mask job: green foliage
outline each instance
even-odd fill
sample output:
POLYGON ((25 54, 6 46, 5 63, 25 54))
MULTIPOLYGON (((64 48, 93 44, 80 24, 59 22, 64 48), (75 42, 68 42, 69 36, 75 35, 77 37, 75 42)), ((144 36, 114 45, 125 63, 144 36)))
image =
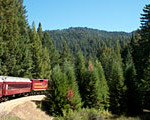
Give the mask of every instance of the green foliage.
MULTIPOLYGON (((79 119, 78 112, 72 113, 72 110, 80 110, 83 101, 84 107, 99 109, 108 108, 108 105, 113 114, 114 113, 119 114, 126 111, 128 115, 133 115, 138 113, 143 108, 150 108, 149 100, 150 101, 149 93, 150 91, 150 16, 150 5, 145 6, 141 19, 141 29, 133 32, 131 38, 131 33, 117 32, 110 32, 102 31, 86 28, 71 28, 63 30, 49 31, 43 32, 41 22, 36 32, 35 24, 34 22, 31 30, 29 27, 26 18, 26 11, 23 5, 23 0, 0 0, 0 71, 0 75, 40 78, 50 79, 51 74, 52 76, 53 86, 53 90, 47 91, 47 100, 49 113, 55 116, 58 115, 64 115, 66 119, 79 119), (91 60, 89 63, 88 69, 86 69, 87 58, 92 58, 92 61, 99 60, 92 64, 91 60), (54 68, 52 74, 51 73, 51 68, 54 68), (75 66, 71 65, 75 62, 75 66), (60 64, 61 68, 57 65, 60 64), (67 113, 70 116, 66 116, 67 113)), ((89 110, 86 115, 80 116, 84 119, 95 119, 92 117, 96 113, 89 110)))
POLYGON ((73 56, 71 54, 66 42, 64 40, 63 44, 63 48, 60 56, 61 58, 61 64, 60 62, 61 66, 65 61, 69 61, 69 62, 73 63, 73 56))
POLYGON ((32 60, 34 61, 32 65, 32 76, 35 78, 50 78, 50 69, 51 69, 50 65, 49 54, 47 50, 47 48, 45 48, 43 49, 42 43, 40 39, 38 34, 37 34, 35 26, 35 24, 33 21, 33 27, 32 31, 31 29, 29 33, 30 37, 31 46, 30 50, 31 48, 32 60))
POLYGON ((40 63, 41 71, 41 73, 39 77, 45 79, 50 79, 51 71, 50 61, 48 51, 46 47, 43 49, 42 59, 41 57, 41 59, 42 63, 40 63))
POLYGON ((69 62, 65 61, 64 65, 63 66, 63 72, 67 75, 68 85, 69 83, 68 92, 67 99, 68 99, 70 106, 73 110, 79 110, 82 106, 80 94, 78 89, 78 85, 76 79, 74 68, 69 62))
POLYGON ((17 23, 18 23, 17 12, 18 8, 18 4, 17 0, 8 0, 4 1, 1 1, 2 8, 3 13, 1 19, 2 24, 3 24, 1 33, 3 41, 5 42, 4 46, 4 50, 3 59, 2 61, 4 65, 3 66, 3 67, 7 67, 5 73, 7 75, 12 75, 17 76, 18 74, 14 71, 19 71, 19 68, 17 62, 17 58, 20 57, 19 54, 19 49, 18 45, 19 37, 19 27, 17 23))
POLYGON ((109 80, 108 82, 110 95, 110 109, 112 112, 113 113, 120 114, 122 111, 121 112, 122 108, 122 103, 124 91, 125 90, 124 81, 123 70, 121 65, 119 61, 114 61, 116 60, 112 61, 111 70, 109 80))
POLYGON ((109 106, 109 90, 106 79, 105 80, 105 76, 103 68, 100 62, 96 61, 96 67, 98 71, 100 83, 99 84, 99 91, 101 95, 101 106, 103 106, 106 110, 109 106))
POLYGON ((146 97, 145 96, 149 93, 150 89, 150 87, 147 86, 150 86, 150 79, 149 75, 150 76, 149 72, 150 70, 150 66, 149 68, 150 64, 149 60, 150 58, 150 17, 149 19, 150 13, 150 5, 146 5, 144 9, 143 10, 144 13, 142 14, 141 21, 141 33, 140 31, 141 39, 139 40, 139 44, 138 51, 140 55, 139 59, 138 57, 138 62, 140 66, 137 66, 139 74, 142 74, 139 76, 140 80, 141 80, 145 83, 147 84, 142 84, 143 87, 144 85, 143 91, 145 91, 144 102, 145 104, 144 105, 145 107, 150 108, 150 105, 148 104, 146 104, 146 102, 150 100, 149 95, 146 97))
POLYGON ((125 84, 127 88, 126 91, 125 95, 126 101, 123 102, 126 102, 126 109, 127 115, 137 115, 142 112, 141 105, 140 101, 141 101, 138 84, 137 79, 136 81, 137 77, 136 79, 137 76, 135 68, 133 61, 132 56, 129 50, 130 49, 125 49, 127 50, 125 60, 125 73, 124 71, 125 77, 125 84), (135 108, 137 109, 134 109, 135 108))
POLYGON ((48 102, 48 109, 49 107, 48 112, 52 115, 54 116, 59 115, 57 116, 63 115, 63 111, 68 110, 70 107, 69 103, 68 105, 67 95, 68 89, 68 85, 67 76, 63 73, 62 72, 59 66, 57 64, 56 68, 55 66, 52 73, 53 89, 54 90, 51 90, 47 91, 46 97, 47 95, 46 99, 48 102))
POLYGON ((0 20, 1 24, 1 29, 0 34, 1 38, 1 45, 3 46, 3 50, 2 54, 4 54, 0 57, 1 61, 1 69, 2 67, 1 75, 6 75, 27 77, 31 77, 31 65, 32 63, 29 45, 29 38, 28 36, 26 23, 25 16, 25 10, 23 6, 23 1, 21 0, 20 1, 14 0, 8 0, 4 1, 0 1, 2 15, 0 20))
POLYGON ((54 120, 104 120, 104 118, 101 113, 101 112, 97 110, 92 108, 93 109, 91 109, 85 108, 87 109, 83 109, 79 111, 71 111, 64 116, 65 117, 54 118, 54 120))
POLYGON ((44 32, 44 37, 42 41, 42 44, 44 48, 45 46, 48 50, 49 56, 49 58, 51 62, 50 63, 52 68, 56 65, 60 63, 60 57, 59 53, 53 45, 52 41, 48 33, 49 32, 44 32))
POLYGON ((149 97, 150 87, 150 56, 149 59, 146 64, 146 67, 144 68, 143 75, 143 82, 142 86, 143 84, 143 89, 145 94, 143 95, 144 103, 144 107, 148 109, 150 108, 150 105, 148 101, 150 101, 150 95, 149 97))
POLYGON ((42 26, 40 22, 37 30, 37 32, 41 41, 43 41, 43 36, 44 38, 42 28, 42 26))
POLYGON ((100 61, 105 72, 105 76, 107 81, 109 80, 110 74, 111 70, 110 72, 111 68, 112 57, 113 59, 112 54, 112 53, 111 49, 107 47, 107 45, 103 43, 103 44, 98 53, 97 56, 100 61))
POLYGON ((71 51, 72 54, 76 56, 78 51, 82 51, 85 58, 87 58, 91 55, 94 58, 96 58, 97 51, 101 46, 104 43, 109 46, 107 47, 111 47, 115 46, 117 39, 122 46, 123 41, 126 43, 130 41, 131 34, 130 33, 120 32, 110 32, 99 30, 87 28, 79 27, 70 27, 72 28, 61 30, 56 30, 48 31, 51 37, 53 42, 56 47, 60 52, 63 48, 62 49, 62 45, 65 40, 68 46, 71 51))
POLYGON ((18 3, 19 1, 19 5, 18 14, 17 12, 18 19, 19 33, 20 33, 19 37, 19 41, 18 45, 20 49, 20 53, 19 51, 20 56, 17 60, 19 65, 20 72, 18 76, 23 77, 30 77, 28 78, 32 77, 32 73, 31 75, 32 69, 32 61, 33 63, 31 56, 30 45, 30 41, 28 33, 27 24, 26 15, 25 17, 26 12, 25 7, 23 5, 23 0, 19 0, 18 3))
POLYGON ((84 77, 85 67, 85 62, 83 54, 82 54, 80 51, 77 55, 75 67, 76 68, 75 72, 76 70, 76 76, 79 88, 79 90, 82 98, 82 95, 84 95, 83 88, 84 90, 84 83, 83 85, 84 81, 84 77))
POLYGON ((84 96, 83 94, 84 107, 86 107, 100 109, 104 106, 101 105, 102 99, 101 100, 102 96, 101 94, 99 85, 100 85, 99 75, 97 69, 98 68, 95 68, 92 64, 90 60, 89 63, 88 69, 84 74, 84 96))

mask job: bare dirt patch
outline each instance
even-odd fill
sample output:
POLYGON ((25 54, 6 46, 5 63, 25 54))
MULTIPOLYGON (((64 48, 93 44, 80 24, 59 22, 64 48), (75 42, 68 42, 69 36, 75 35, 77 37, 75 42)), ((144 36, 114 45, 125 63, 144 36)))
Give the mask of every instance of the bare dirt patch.
POLYGON ((22 120, 52 120, 52 117, 51 117, 45 113, 45 112, 38 108, 37 107, 36 103, 33 101, 40 101, 46 96, 42 95, 38 95, 36 96, 32 96, 20 98, 13 100, 2 103, 0 103, 0 118, 4 118, 8 116, 15 116, 21 119, 22 120))

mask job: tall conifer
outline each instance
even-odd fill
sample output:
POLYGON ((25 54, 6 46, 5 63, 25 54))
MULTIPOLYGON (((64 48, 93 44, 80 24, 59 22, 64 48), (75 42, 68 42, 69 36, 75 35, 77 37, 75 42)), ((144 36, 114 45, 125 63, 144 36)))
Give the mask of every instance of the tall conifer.
POLYGON ((36 31, 35 24, 33 21, 33 26, 32 30, 30 30, 29 36, 30 34, 31 48, 32 58, 33 62, 32 67, 33 68, 32 71, 32 76, 35 78, 40 78, 41 75, 42 77, 42 73, 43 69, 42 71, 43 60, 42 62, 43 49, 41 41, 39 38, 39 37, 36 31))
POLYGON ((63 49, 60 56, 61 58, 61 64, 63 64, 63 62, 67 61, 71 61, 69 62, 73 63, 73 56, 72 56, 66 42, 65 40, 63 43, 63 49))
POLYGON ((99 91, 101 95, 101 108, 103 108, 107 109, 109 106, 109 90, 106 79, 105 80, 105 75, 103 69, 103 68, 100 62, 96 61, 96 67, 98 71, 100 83, 99 86, 99 91))
POLYGON ((18 23, 20 36, 19 37, 19 43, 18 45, 20 49, 20 55, 21 57, 17 60, 18 62, 19 65, 20 63, 20 75, 17 76, 26 77, 31 77, 32 75, 31 76, 32 68, 32 61, 30 47, 30 41, 27 26, 28 28, 27 24, 26 15, 25 16, 26 12, 25 7, 23 5, 23 0, 19 0, 19 7, 17 17, 18 15, 18 23))
POLYGON ((124 79, 122 65, 121 63, 120 65, 120 60, 118 63, 118 61, 114 59, 112 62, 111 66, 111 70, 110 75, 108 82, 109 87, 110 99, 110 109, 112 112, 113 113, 120 114, 123 106, 122 101, 123 103, 124 90, 125 92, 124 79))
POLYGON ((1 19, 2 25, 3 23, 2 30, 2 38, 5 44, 3 44, 4 46, 4 53, 2 58, 3 66, 3 67, 7 69, 3 69, 5 73, 5 75, 18 76, 20 73, 20 68, 18 62, 18 58, 20 58, 20 49, 18 45, 19 43, 19 32, 18 19, 17 15, 19 6, 19 4, 17 0, 4 0, 6 1, 1 1, 1 9, 3 6, 3 11, 1 19))
POLYGON ((84 93, 83 97, 84 107, 85 107, 93 108, 100 109, 104 106, 101 106, 101 96, 102 98, 100 88, 99 86, 100 84, 99 76, 97 68, 96 68, 93 66, 91 61, 89 59, 89 63, 88 70, 85 72, 84 77, 84 84, 83 82, 84 86, 84 93))
POLYGON ((56 65, 60 63, 60 57, 59 53, 54 46, 50 37, 47 31, 45 32, 44 33, 44 37, 42 43, 44 48, 45 46, 48 50, 49 56, 49 58, 51 62, 50 63, 52 68, 56 65))
POLYGON ((125 59, 125 84, 127 88, 126 90, 125 97, 126 101, 125 101, 126 103, 127 115, 137 115, 142 111, 141 106, 141 102, 139 101, 141 101, 140 97, 138 84, 136 71, 134 65, 131 53, 130 53, 129 49, 127 49, 127 53, 125 59))
POLYGON ((76 79, 75 73, 73 65, 72 66, 69 62, 65 61, 65 63, 63 65, 63 70, 66 75, 67 75, 68 85, 69 85, 68 89, 68 93, 67 98, 70 104, 70 107, 74 110, 78 110, 80 109, 82 105, 81 103, 81 99, 78 86, 76 79))
POLYGON ((84 87, 84 74, 86 69, 85 66, 85 60, 83 54, 80 52, 78 52, 76 60, 76 75, 79 87, 79 89, 81 96, 85 93, 83 91, 84 87))
POLYGON ((63 111, 69 109, 70 107, 69 103, 68 102, 67 97, 68 87, 67 76, 63 73, 62 72, 58 64, 57 66, 55 66, 52 73, 53 89, 54 90, 50 90, 48 91, 46 97, 47 95, 46 99, 48 102, 48 110, 49 108, 48 112, 52 115, 55 116, 59 115, 63 115, 63 111))

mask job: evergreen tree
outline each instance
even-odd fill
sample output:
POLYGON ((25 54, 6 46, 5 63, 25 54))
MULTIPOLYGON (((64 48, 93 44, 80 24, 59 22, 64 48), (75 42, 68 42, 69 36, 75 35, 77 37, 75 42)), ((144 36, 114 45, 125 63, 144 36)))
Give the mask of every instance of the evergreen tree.
POLYGON ((94 67, 89 59, 89 62, 88 71, 85 72, 84 79, 84 96, 83 94, 84 107, 94 108, 99 109, 103 107, 102 105, 101 107, 101 93, 100 89, 101 90, 99 86, 100 84, 99 75, 97 69, 95 68, 94 67))
POLYGON ((150 98, 149 94, 150 90, 150 56, 146 64, 146 66, 143 71, 143 77, 142 82, 143 80, 143 91, 145 94, 143 96, 144 100, 143 105, 144 103, 144 108, 149 109, 150 107, 150 102, 149 104, 150 98))
POLYGON ((111 71, 110 72, 111 66, 110 67, 112 60, 112 56, 111 49, 107 47, 107 45, 103 43, 102 48, 101 46, 99 53, 98 51, 98 55, 97 55, 99 60, 101 63, 104 70, 105 75, 107 82, 109 79, 110 75, 109 75, 111 71))
POLYGON ((108 84, 109 85, 110 101, 110 110, 113 112, 111 113, 120 114, 122 109, 123 109, 122 107, 124 106, 122 102, 123 102, 124 90, 125 92, 124 79, 122 65, 118 61, 114 59, 112 62, 111 66, 111 70, 108 84))
POLYGON ((66 61, 71 61, 69 62, 73 63, 73 58, 67 45, 66 41, 64 41, 63 44, 63 49, 60 56, 61 58, 61 64, 62 64, 66 61))
POLYGON ((132 54, 131 56, 130 52, 128 48, 127 51, 125 63, 125 84, 127 88, 126 93, 126 94, 125 98, 127 99, 126 102, 127 115, 137 115, 141 112, 142 112, 140 98, 141 100, 140 96, 137 78, 135 77, 137 76, 136 72, 132 58, 132 54))
POLYGON ((3 43, 4 45, 2 37, 0 37, 0 69, 1 67, 0 71, 0 75, 4 75, 3 67, 3 63, 2 59, 4 51, 3 43))
POLYGON ((101 94, 101 107, 102 105, 105 109, 109 107, 109 90, 106 79, 105 78, 104 72, 102 66, 100 62, 96 61, 96 67, 98 71, 99 77, 100 82, 99 87, 100 90, 99 91, 101 94))
POLYGON ((41 60, 42 61, 40 65, 41 69, 41 73, 39 77, 45 79, 50 79, 51 69, 50 61, 48 51, 46 47, 43 49, 43 52, 41 60))
POLYGON ((73 66, 68 62, 66 60, 63 66, 63 70, 64 72, 67 76, 68 83, 69 85, 67 98, 69 102, 70 106, 73 110, 78 110, 80 109, 82 105, 81 102, 81 98, 79 93, 78 86, 76 79, 75 72, 73 66))
POLYGON ((141 54, 143 58, 143 60, 142 58, 144 64, 147 60, 148 61, 150 54, 150 17, 149 19, 150 13, 150 5, 146 5, 144 9, 143 10, 144 14, 142 14, 141 21, 141 26, 142 24, 141 29, 141 39, 139 40, 140 48, 141 48, 140 50, 142 54, 141 54))
POLYGON ((46 99, 48 102, 48 106, 49 110, 48 110, 51 115, 55 116, 59 115, 63 115, 63 111, 70 108, 70 104, 69 106, 67 98, 68 87, 67 76, 63 73, 62 72, 59 66, 60 65, 58 65, 54 67, 52 74, 53 90, 50 90, 48 91, 46 97, 47 95, 46 99))
POLYGON ((2 59, 2 63, 3 73, 5 72, 5 75, 16 76, 18 76, 20 73, 20 68, 18 62, 18 58, 19 58, 22 56, 18 53, 20 53, 20 49, 18 45, 19 43, 19 32, 18 19, 17 15, 19 7, 19 4, 17 0, 4 0, 6 1, 1 1, 1 5, 2 13, 1 21, 3 25, 2 26, 1 33, 3 42, 5 43, 3 45, 4 49, 4 53, 1 59, 2 59))
POLYGON ((143 102, 147 108, 150 108, 150 104, 148 107, 147 103, 146 103, 148 99, 150 100, 148 96, 145 96, 150 92, 149 88, 145 88, 145 86, 149 86, 149 76, 147 76, 149 72, 149 66, 150 50, 150 16, 149 18, 150 14, 150 5, 146 5, 144 9, 143 10, 144 13, 140 15, 142 15, 141 20, 141 28, 140 33, 141 37, 138 42, 139 45, 138 45, 136 49, 137 49, 137 52, 138 56, 136 61, 136 65, 135 63, 137 69, 138 77, 139 81, 141 82, 141 86, 146 95, 143 95, 144 99, 143 98, 143 102))
MULTIPOLYGON (((36 31, 35 24, 33 21, 33 28, 34 29, 30 30, 29 35, 30 35, 31 47, 32 58, 33 62, 32 67, 33 68, 32 71, 32 75, 34 78, 38 78, 42 77, 42 75, 44 78, 45 74, 44 77, 43 74, 44 71, 48 71, 43 69, 48 67, 44 65, 46 64, 43 64, 43 59, 46 59, 44 58, 43 57, 43 49, 41 40, 40 40, 38 35, 36 31)), ((48 62, 46 65, 49 64, 48 62)), ((46 49, 45 53, 47 51, 46 49)), ((45 54, 48 55, 48 53, 45 54)), ((49 68, 48 69, 49 71, 49 68)))
POLYGON ((31 76, 32 68, 32 61, 30 47, 30 41, 27 29, 28 26, 27 25, 26 15, 25 17, 26 12, 25 7, 23 5, 23 0, 22 0, 17 1, 19 2, 19 7, 17 17, 18 15, 18 23, 20 36, 19 37, 19 41, 18 45, 20 49, 20 55, 21 57, 17 60, 18 62, 19 65, 20 63, 20 70, 21 70, 19 75, 17 76, 24 77, 30 77, 31 79, 32 74, 31 76))
POLYGON ((117 60, 121 62, 122 60, 120 52, 120 46, 118 41, 117 40, 114 50, 116 54, 116 58, 119 59, 117 60))
POLYGON ((48 51, 50 58, 49 58, 51 62, 52 63, 50 63, 52 68, 56 65, 60 63, 60 57, 59 53, 54 46, 50 37, 48 33, 49 32, 44 32, 44 37, 42 43, 44 48, 45 46, 48 50, 48 51))
POLYGON ((1 38, 1 44, 3 47, 3 55, 0 57, 1 61, 2 75, 18 76, 25 77, 31 77, 31 64, 32 64, 29 47, 29 38, 27 32, 27 27, 25 17, 25 9, 23 5, 23 0, 8 0, 4 1, 0 1, 1 10, 0 26, 1 30, 0 34, 1 38))
POLYGON ((81 96, 85 93, 83 91, 84 87, 84 83, 83 85, 84 81, 84 73, 86 69, 85 68, 85 62, 83 54, 80 52, 78 52, 76 60, 76 75, 79 87, 79 89, 81 96))
POLYGON ((42 28, 42 26, 40 22, 37 30, 37 32, 41 41, 43 41, 43 36, 44 38, 42 28))

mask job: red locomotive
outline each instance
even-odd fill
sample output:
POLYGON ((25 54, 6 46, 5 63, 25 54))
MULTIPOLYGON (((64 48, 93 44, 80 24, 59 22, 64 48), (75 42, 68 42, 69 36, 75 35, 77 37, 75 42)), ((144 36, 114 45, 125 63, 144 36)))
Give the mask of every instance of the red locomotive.
POLYGON ((10 96, 21 95, 36 94, 40 94, 45 92, 48 87, 48 80, 44 79, 34 79, 24 78, 14 77, 4 76, 0 76, 0 102, 3 101, 5 101, 10 96))

